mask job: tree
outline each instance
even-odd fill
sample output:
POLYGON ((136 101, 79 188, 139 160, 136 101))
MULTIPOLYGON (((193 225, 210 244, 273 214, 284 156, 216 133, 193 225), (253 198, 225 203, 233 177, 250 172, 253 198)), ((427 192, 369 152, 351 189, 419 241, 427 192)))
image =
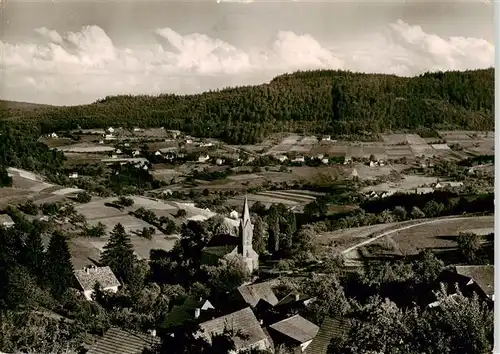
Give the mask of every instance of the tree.
POLYGON ((33 229, 27 236, 26 239, 25 244, 21 251, 21 263, 26 266, 29 271, 40 280, 43 280, 45 277, 45 250, 41 236, 37 229, 33 229))
POLYGON ((183 218, 187 216, 187 213, 185 209, 179 209, 176 214, 176 217, 179 218, 183 218))
POLYGON ((460 232, 457 241, 458 245, 458 249, 460 253, 467 263, 471 264, 475 264, 478 260, 480 258, 479 251, 481 248, 482 241, 482 237, 470 232, 460 232))
POLYGON ((437 258, 435 254, 429 249, 425 249, 419 253, 418 258, 413 263, 413 269, 415 276, 415 280, 417 284, 421 284, 425 286, 430 285, 436 281, 438 277, 444 269, 444 262, 437 258))
POLYGON ((152 239, 154 232, 155 234, 155 229, 151 227, 144 227, 141 231, 140 236, 145 239, 150 240, 152 239))
POLYGON ((4 165, 0 165, 0 187, 8 187, 12 186, 12 179, 8 174, 8 172, 4 165))
POLYGON ((315 231, 314 226, 310 225, 303 225, 294 237, 294 256, 301 258, 306 257, 314 248, 313 242, 316 235, 315 231))
POLYGON ((71 256, 66 238, 61 232, 55 231, 50 240, 47 252, 47 277, 55 296, 59 297, 63 295, 66 291, 73 283, 74 278, 73 271, 73 266, 71 260, 71 256))
POLYGON ((424 207, 423 210, 424 214, 428 217, 436 217, 441 215, 444 210, 444 205, 433 200, 427 202, 424 207))
POLYGON ((92 197, 89 193, 84 191, 85 192, 81 192, 76 195, 76 201, 79 203, 83 203, 81 204, 87 203, 91 201, 92 197))
POLYGON ((207 270, 209 278, 208 282, 215 294, 223 295, 241 285, 250 279, 250 274, 241 255, 234 255, 221 260, 219 265, 215 267, 207 267, 207 270))
POLYGON ((411 211, 411 215, 412 219, 418 219, 425 218, 426 215, 423 213, 421 209, 415 206, 414 206, 411 211))
POLYGON ((124 283, 128 283, 132 276, 136 259, 131 241, 122 224, 118 223, 114 228, 110 235, 110 238, 108 242, 104 247, 103 253, 101 255, 101 263, 110 267, 118 278, 124 283))
POLYGON ((32 199, 28 199, 24 204, 19 205, 18 209, 25 213, 31 215, 37 215, 38 213, 38 207, 34 202, 32 199))
POLYGON ((398 221, 403 221, 407 219, 407 212, 405 208, 401 206, 396 206, 393 212, 395 216, 398 221))
POLYGON ((255 215, 253 225, 254 225, 253 234, 253 238, 252 242, 253 244, 253 248, 257 253, 261 255, 265 254, 267 250, 268 236, 266 230, 266 226, 263 219, 259 215, 255 215))

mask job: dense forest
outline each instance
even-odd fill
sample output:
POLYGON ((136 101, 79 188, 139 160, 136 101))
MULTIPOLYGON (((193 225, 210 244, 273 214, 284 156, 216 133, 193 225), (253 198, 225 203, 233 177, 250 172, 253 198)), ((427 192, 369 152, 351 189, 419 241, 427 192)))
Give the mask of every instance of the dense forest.
POLYGON ((256 143, 271 133, 286 131, 305 132, 349 136, 353 137, 391 130, 413 130, 433 128, 481 130, 492 130, 494 125, 493 107, 494 97, 494 69, 460 72, 441 72, 424 74, 417 77, 409 78, 378 74, 366 74, 328 70, 300 72, 278 76, 268 84, 254 86, 231 88, 194 95, 126 96, 107 97, 92 104, 68 107, 45 107, 25 109, 1 109, 1 114, 8 122, 33 133, 45 133, 68 129, 105 127, 111 125, 157 127, 182 130, 194 136, 219 138, 229 143, 256 143))

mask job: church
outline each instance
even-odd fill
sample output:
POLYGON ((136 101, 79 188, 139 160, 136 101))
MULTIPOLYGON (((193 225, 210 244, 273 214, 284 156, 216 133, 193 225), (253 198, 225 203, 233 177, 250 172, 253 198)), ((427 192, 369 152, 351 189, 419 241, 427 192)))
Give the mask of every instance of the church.
POLYGON ((202 250, 202 263, 206 265, 217 265, 220 259, 232 256, 233 255, 242 255, 248 270, 252 273, 259 268, 259 255, 253 248, 253 225, 251 222, 247 198, 245 198, 243 209, 243 213, 238 230, 238 236, 226 235, 228 234, 217 235, 212 238, 207 246, 202 250))

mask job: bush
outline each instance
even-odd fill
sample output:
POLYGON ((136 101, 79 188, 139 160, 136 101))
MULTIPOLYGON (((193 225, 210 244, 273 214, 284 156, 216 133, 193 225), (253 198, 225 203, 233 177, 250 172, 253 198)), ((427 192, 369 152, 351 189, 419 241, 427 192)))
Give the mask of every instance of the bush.
POLYGON ((86 203, 90 202, 92 198, 90 194, 86 192, 81 192, 76 195, 76 201, 79 203, 86 203))

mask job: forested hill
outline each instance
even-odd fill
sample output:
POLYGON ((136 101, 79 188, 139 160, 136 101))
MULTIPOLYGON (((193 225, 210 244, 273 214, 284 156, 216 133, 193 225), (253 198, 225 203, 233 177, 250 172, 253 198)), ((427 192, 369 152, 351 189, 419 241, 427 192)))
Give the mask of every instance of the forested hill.
POLYGON ((215 137, 234 143, 252 143, 262 140, 268 133, 286 131, 355 135, 364 131, 376 133, 391 130, 430 128, 492 130, 494 126, 494 69, 459 72, 432 73, 410 78, 378 74, 365 74, 340 71, 309 71, 283 75, 275 78, 268 84, 227 89, 194 95, 126 96, 109 97, 89 105, 40 109, 32 111, 10 113, 10 123, 17 123, 44 132, 68 129, 113 126, 162 126, 166 128, 183 130, 196 136, 215 137))

